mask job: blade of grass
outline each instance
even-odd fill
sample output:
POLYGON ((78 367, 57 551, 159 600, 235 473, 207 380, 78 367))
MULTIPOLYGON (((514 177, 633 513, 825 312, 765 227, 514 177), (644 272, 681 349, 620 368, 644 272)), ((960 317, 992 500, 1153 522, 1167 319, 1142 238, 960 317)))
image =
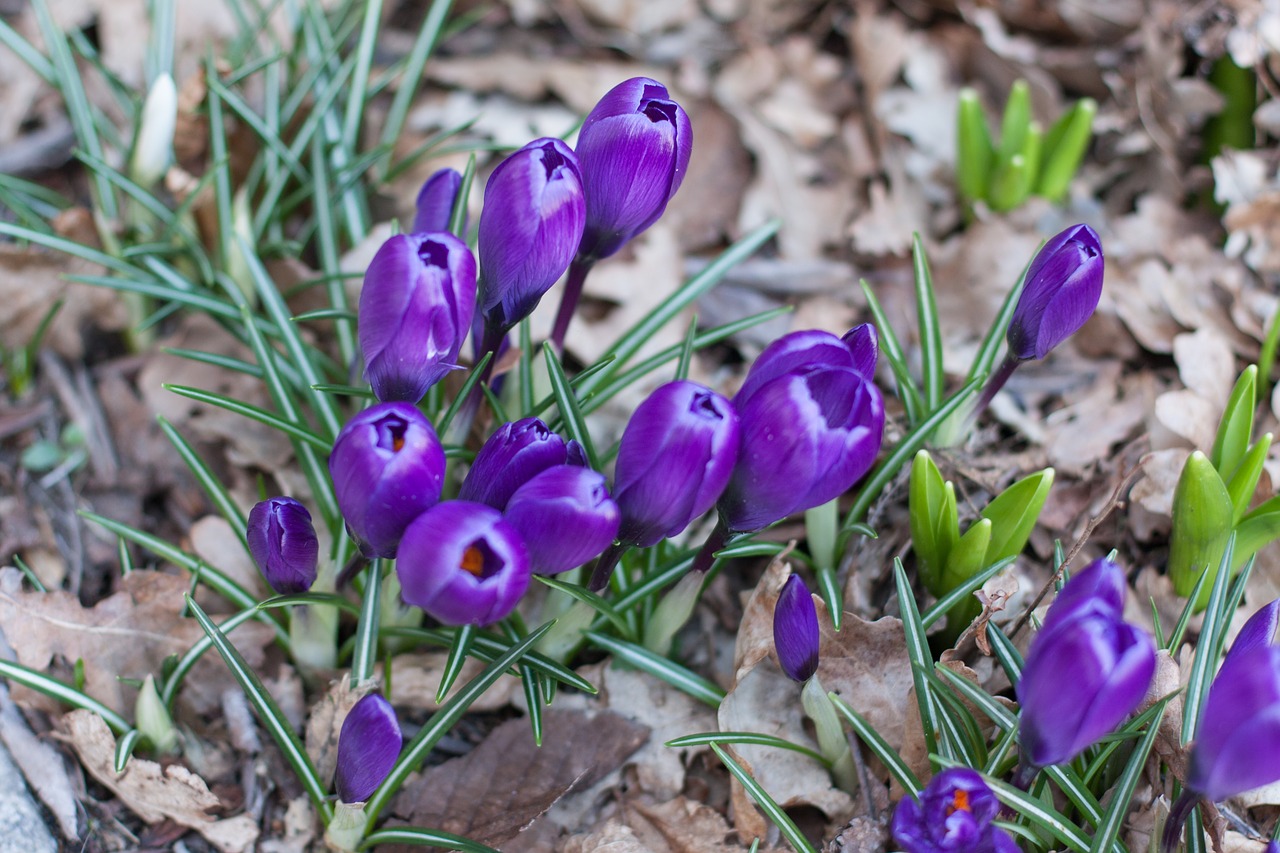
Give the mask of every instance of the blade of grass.
POLYGON ((682 736, 666 742, 664 746, 671 748, 680 748, 716 744, 733 744, 738 743, 764 746, 792 751, 806 756, 828 767, 831 762, 816 751, 776 736, 751 732, 713 732, 682 736))
POLYGON ((739 781, 752 799, 775 825, 781 833, 798 853, 817 853, 787 814, 750 775, 746 770, 730 757, 728 753, 717 744, 711 744, 711 749, 735 778, 739 781))
MULTIPOLYGON (((199 660, 214 645, 207 634, 191 646, 178 661, 169 674, 160 690, 160 697, 166 708, 172 713, 178 691, 189 672, 199 660)), ((229 634, 240 625, 253 619, 258 615, 256 609, 244 609, 224 620, 219 626, 219 630, 225 635, 229 634)))
POLYGON ((366 574, 366 585, 362 593, 361 606, 351 664, 351 683, 358 686, 372 679, 377 657, 382 599, 383 561, 379 559, 372 562, 366 574))
POLYGON ((457 628, 441 677, 436 696, 436 704, 442 704, 457 678, 461 673, 476 634, 477 629, 475 625, 468 624, 457 628))
POLYGON ((941 403, 945 384, 941 334, 932 277, 922 240, 917 231, 913 236, 912 254, 922 361, 922 371, 926 411, 933 411, 941 403))
POLYGON ((642 646, 589 630, 584 632, 587 639, 601 649, 614 655, 617 659, 654 676, 713 708, 717 708, 725 696, 724 691, 711 681, 664 657, 655 654, 642 646))
POLYGON ((12 661, 0 658, 0 675, 14 683, 30 688, 70 706, 84 709, 97 714, 118 734, 124 734, 132 728, 126 720, 106 706, 81 691, 39 672, 12 661))
MULTIPOLYGON (((565 685, 592 695, 598 692, 595 686, 584 678, 558 662, 536 652, 530 652, 525 658, 529 665, 540 673, 556 680, 565 685)), ((445 629, 429 629, 388 626, 383 629, 384 636, 403 637, 447 648, 453 644, 453 631, 445 629)), ((488 662, 494 660, 508 649, 508 645, 498 637, 484 632, 478 632, 472 644, 472 655, 478 659, 488 662)))
POLYGON ((929 685, 923 674, 925 667, 932 667, 933 662, 924 628, 919 615, 914 595, 900 558, 894 558, 894 578, 899 599, 900 615, 904 629, 908 656, 913 666, 912 677, 927 752, 931 754, 937 752, 939 719, 938 709, 930 694, 929 685))
POLYGON ((918 424, 925 415, 925 405, 911 376, 902 346, 873 290, 865 280, 860 280, 860 286, 866 299, 878 332, 880 348, 895 377, 898 395, 903 404, 909 426, 918 424))
POLYGON ((1145 736, 1131 757, 1111 794, 1111 802, 1094 837, 1090 853, 1102 853, 1113 848, 1124 851, 1117 841, 1124 820, 1129 816, 1134 792, 1141 774, 1159 733, 1159 725, 1163 717, 1165 707, 1161 707, 1155 719, 1150 722, 1145 736))
POLYGON ((247 539, 245 516, 217 476, 177 430, 164 416, 160 415, 157 420, 161 430, 170 441, 197 480, 204 489, 211 502, 227 522, 239 540, 246 553, 249 554, 247 539))
POLYGON ((1226 612, 1227 588, 1231 565, 1234 555, 1235 536, 1234 531, 1228 540, 1211 591, 1184 696, 1183 722, 1181 735, 1183 744, 1190 742, 1194 737, 1201 710, 1218 664, 1221 636, 1230 620, 1230 613, 1226 612))
POLYGON ((386 844, 403 844, 435 847, 467 853, 501 853, 495 849, 444 831, 408 826, 398 826, 377 830, 368 834, 360 844, 360 850, 371 850, 386 844))
POLYGON ((543 354, 549 377, 561 418, 570 437, 582 445, 590 468, 600 470, 599 460, 577 398, 572 389, 551 343, 546 341, 543 345, 543 354))
MULTIPOLYGON (((393 99, 383 126, 379 142, 392 147, 400 137, 406 120, 423 76, 423 70, 434 49, 436 43, 452 5, 452 0, 434 0, 431 5, 406 59, 400 85, 393 99)), ((388 180, 385 166, 380 178, 388 180)))

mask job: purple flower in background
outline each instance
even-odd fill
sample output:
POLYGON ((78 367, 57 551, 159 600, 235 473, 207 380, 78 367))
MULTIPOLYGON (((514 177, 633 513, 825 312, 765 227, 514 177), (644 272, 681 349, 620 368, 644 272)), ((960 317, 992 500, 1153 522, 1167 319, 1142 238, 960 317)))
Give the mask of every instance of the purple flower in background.
MULTIPOLYGON (((413 233, 448 232, 452 213, 462 181, 462 175, 454 169, 447 168, 436 171, 424 183, 417 197, 413 233)), ((465 215, 462 232, 466 231, 465 215)))
POLYGON ((389 702, 378 693, 371 693, 359 700, 351 709, 344 721, 339 734, 335 786, 339 799, 345 803, 358 803, 366 801, 386 778, 399 756, 402 745, 402 734, 393 709, 389 702))
POLYGON ((919 801, 908 795, 899 802, 892 819, 891 830, 894 841, 906 853, 1018 853, 1018 846, 1007 833, 993 823, 1001 808, 998 801, 979 773, 967 768, 950 768, 935 775, 920 795, 919 801))
POLYGON ((1252 645, 1239 651, 1233 649, 1210 689, 1199 720, 1186 783, 1191 790, 1212 801, 1219 801, 1270 783, 1280 780, 1280 648, 1270 645, 1252 645))
POLYGON ((392 557, 405 529, 417 516, 440 500, 446 463, 443 450, 431 425, 416 407, 407 403, 383 403, 364 410, 345 425, 335 441, 329 464, 339 508, 353 537, 366 557, 392 557))
POLYGON ((585 204, 577 158, 559 139, 544 138, 535 140, 512 154, 497 167, 486 184, 478 237, 482 284, 481 311, 492 334, 506 331, 531 312, 548 289, 560 278, 571 262, 581 238, 585 220, 585 204))
POLYGON ((809 590, 798 575, 792 574, 787 578, 776 602, 773 621, 774 646, 781 667, 786 675, 794 681, 803 683, 813 676, 818 667, 820 636, 815 606, 809 590))
POLYGON ((1280 599, 1276 599, 1253 614, 1242 628, 1223 662, 1224 668, 1234 657, 1243 655, 1249 649, 1276 645, 1277 631, 1280 627, 1280 599))
POLYGON ((826 503, 846 491, 872 467, 883 439, 884 409, 882 394, 870 379, 876 351, 876 336, 867 325, 851 330, 842 340, 823 332, 797 332, 775 341, 759 356, 733 403, 741 418, 742 448, 730 482, 718 505, 722 519, 730 532, 756 531, 793 513, 826 503))
POLYGON ((514 492, 539 473, 553 466, 564 465, 585 465, 585 458, 580 445, 573 441, 567 442, 538 419, 530 417, 505 424, 492 434, 479 451, 461 486, 458 499, 486 504, 503 511, 514 492))
POLYGON ((1097 561, 1068 583, 1050 609, 1043 627, 1031 644, 1016 691, 1021 710, 1019 737, 1025 760, 1035 768, 1068 761, 1113 729, 1139 705, 1155 671, 1155 651, 1151 637, 1120 619, 1116 606, 1115 574, 1121 570, 1109 561, 1097 561))
POLYGON ((739 418, 732 405, 722 396, 698 384, 684 380, 660 386, 637 408, 623 432, 615 470, 614 496, 623 517, 618 538, 624 543, 647 547, 680 533, 689 523, 712 507, 730 478, 739 448, 739 418))
POLYGON ((246 531, 249 551, 273 591, 283 595, 307 592, 317 578, 318 542, 309 511, 298 501, 290 497, 274 497, 256 504, 249 513, 246 531))
POLYGON ((1079 224, 1067 229, 1049 240, 1033 260, 1026 274, 1025 283, 1007 332, 1007 341, 1010 357, 1019 360, 1040 359, 1084 325, 1096 309, 1103 285, 1104 259, 1099 237, 1089 225, 1079 224))
POLYGON ((471 326, 476 290, 476 264, 467 246, 449 233, 437 232, 428 234, 396 235, 385 242, 375 255, 367 271, 359 303, 359 343, 365 362, 365 375, 379 400, 418 402, 429 388, 457 365, 458 356, 471 326))
POLYGON ((609 257, 633 237, 650 227, 662 214, 685 176, 692 148, 692 131, 688 116, 659 82, 640 76, 620 83, 607 93, 585 118, 576 146, 586 195, 586 227, 578 256, 591 260, 609 257))
POLYGON ((488 625, 510 614, 530 584, 530 563, 525 544, 517 530, 493 507, 466 501, 445 501, 423 513, 409 525, 401 541, 396 563, 402 598, 408 604, 419 607, 442 623, 453 625, 488 625))
POLYGON ((572 465, 558 465, 546 469, 529 480, 517 490, 506 505, 504 517, 520 534, 526 545, 532 570, 541 574, 553 574, 573 569, 600 555, 613 541, 619 528, 620 514, 617 504, 610 498, 603 475, 588 468, 572 465))

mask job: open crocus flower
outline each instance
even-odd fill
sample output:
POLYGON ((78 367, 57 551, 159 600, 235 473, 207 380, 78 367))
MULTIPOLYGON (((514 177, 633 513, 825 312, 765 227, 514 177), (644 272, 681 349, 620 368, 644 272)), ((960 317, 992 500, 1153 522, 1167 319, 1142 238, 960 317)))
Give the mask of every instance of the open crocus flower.
POLYGON ((741 419, 742 447, 731 479, 718 506, 723 523, 731 533, 756 531, 791 514, 820 505, 844 493, 872 467, 881 446, 884 426, 883 396, 870 378, 876 358, 876 337, 871 326, 859 326, 840 338, 825 332, 812 331, 793 333, 774 342, 759 356, 733 403, 741 419))
POLYGON ((967 768, 951 768, 936 774, 920 795, 919 800, 908 796, 899 802, 892 819, 891 830, 894 841, 905 853, 1018 853, 1018 846, 1007 833, 992 823, 1000 810, 999 802, 979 773, 967 768))
POLYGON ((403 532, 410 522, 440 500, 446 463, 443 450, 430 423, 415 406, 407 403, 383 403, 366 409, 350 420, 339 433, 328 462, 339 508, 353 537, 366 557, 392 557, 403 532))
POLYGON ((573 569, 600 555, 612 542, 619 528, 620 514, 617 504, 610 498, 603 475, 588 468, 571 465, 558 465, 542 471, 519 488, 511 498, 504 511, 505 519, 519 531, 526 544, 532 570, 540 574, 553 574, 573 569))
POLYGON ((339 799, 344 803, 361 803, 368 799, 388 775, 399 756, 402 745, 402 734, 392 706, 381 694, 371 693, 358 701, 351 709, 344 721, 339 734, 335 786, 339 799))
POLYGON ((1086 224, 1079 224, 1065 230, 1049 240, 1033 260, 1026 274, 1026 282, 1007 331, 1007 341, 1010 357, 1018 360, 1041 359, 1060 343, 1081 328, 1092 315, 1099 301, 1103 283, 1104 259, 1100 240, 1096 232, 1086 224))
POLYGON ((490 436, 477 454, 463 482, 458 495, 459 499, 486 504, 503 511, 514 492, 535 476, 552 466, 565 465, 585 465, 586 461, 580 445, 573 441, 567 442, 538 419, 530 417, 504 424, 490 436))
POLYGON ((786 675, 796 682, 803 683, 813 676, 817 669, 819 661, 820 634, 815 605, 810 592, 799 575, 791 574, 785 582, 775 605, 773 624, 774 647, 781 667, 786 675))
POLYGON ((318 541, 310 514, 301 503, 290 497, 275 497, 258 503, 250 511, 245 532, 250 552, 270 587, 280 595, 302 593, 308 591, 316 580, 318 559, 318 541))
POLYGON ((423 513, 406 528, 395 563, 403 600, 446 624, 484 626, 499 620, 511 613, 530 583, 530 563, 525 544, 518 532, 497 510, 485 505, 464 501, 446 501, 423 513))
POLYGON ((418 402, 431 386, 457 366, 458 356, 471 327, 476 295, 476 264, 467 246, 446 231, 421 234, 397 235, 387 240, 373 257, 365 276, 359 304, 359 343, 366 365, 365 374, 379 400, 418 402))

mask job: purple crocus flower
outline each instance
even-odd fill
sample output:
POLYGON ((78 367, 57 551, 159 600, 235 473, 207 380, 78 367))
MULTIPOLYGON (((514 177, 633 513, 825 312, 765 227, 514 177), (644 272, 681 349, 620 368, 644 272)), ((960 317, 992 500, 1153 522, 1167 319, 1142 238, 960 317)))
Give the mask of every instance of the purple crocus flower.
POLYGON ((486 337, 497 337, 530 313, 547 290, 559 279, 571 263, 582 235, 585 219, 585 203, 577 158, 571 149, 558 139, 546 138, 535 140, 512 154, 497 167, 486 184, 478 237, 482 285, 481 308, 488 330, 486 337))
POLYGON ((1280 780, 1280 647, 1253 645, 1238 652, 1233 649, 1210 689, 1198 724, 1186 784, 1196 794, 1216 802, 1273 782, 1280 780))
POLYGON ((318 541, 309 511, 298 501, 290 497, 274 497, 256 504, 249 513, 246 531, 249 551, 272 590, 283 595, 307 592, 317 578, 318 541))
POLYGON ((622 435, 615 471, 614 498, 623 514, 618 538, 625 544, 647 547, 680 533, 690 522, 710 509, 725 489, 739 451, 739 418, 732 405, 722 396, 698 384, 685 380, 662 385, 637 407, 622 435))
POLYGON ((785 582, 776 602, 773 621, 774 647, 781 667, 786 675, 794 681, 803 683, 813 676, 818 667, 820 636, 815 606, 810 592, 799 575, 791 574, 785 582))
POLYGON ((371 693, 360 699, 351 709, 344 721, 339 734, 335 786, 339 799, 345 803, 360 803, 366 801, 386 778, 399 756, 402 745, 402 734, 392 706, 381 694, 371 693))
POLYGON ((1276 599, 1253 614, 1241 629, 1223 663, 1224 668, 1235 657, 1252 648, 1276 645, 1277 632, 1280 627, 1280 599, 1276 599))
POLYGON ((460 488, 458 499, 486 504, 503 511, 514 492, 539 473, 553 466, 564 465, 585 465, 585 457, 578 442, 567 442, 538 419, 530 417, 505 424, 493 433, 479 451, 460 488))
POLYGON ((353 537, 366 557, 392 557, 405 529, 418 515, 439 502, 446 464, 443 450, 431 425, 415 406, 407 403, 383 403, 364 410, 346 424, 337 437, 328 463, 339 507, 353 537))
POLYGON ((624 81, 608 92, 588 114, 580 131, 576 148, 586 194, 586 227, 578 256, 594 260, 611 256, 629 240, 649 227, 660 217, 685 176, 692 149, 692 129, 687 114, 660 83, 649 78, 639 77, 624 81))
POLYGON ((742 448, 731 480, 719 503, 720 517, 730 532, 756 531, 791 514, 821 505, 845 492, 872 467, 881 446, 884 426, 883 397, 869 376, 875 359, 876 338, 869 326, 853 329, 841 339, 824 332, 797 332, 777 340, 758 357, 734 402, 742 424, 742 448))
POLYGON ((1112 730, 1137 707, 1145 694, 1155 670, 1154 641, 1146 634, 1118 617, 1114 576, 1120 569, 1107 561, 1097 561, 1069 582, 1050 609, 1044 625, 1031 644, 1016 691, 1021 708, 1019 738, 1027 765, 1041 767, 1069 760, 1112 730))
POLYGON ((588 468, 572 465, 557 465, 541 472, 517 489, 506 506, 504 516, 525 541, 532 570, 540 574, 553 574, 573 569, 600 555, 613 541, 619 528, 620 514, 617 504, 610 498, 603 475, 588 468))
POLYGON ((919 801, 908 795, 899 802, 892 819, 891 830, 894 841, 906 853, 1018 853, 1018 846, 1007 833, 993 823, 1000 810, 999 802, 979 773, 967 768, 951 768, 936 774, 920 795, 919 801))
POLYGON ((405 603, 418 607, 441 622, 452 625, 488 625, 511 614, 530 583, 530 563, 525 544, 515 527, 505 520, 499 511, 486 505, 465 501, 446 501, 424 512, 408 526, 401 541, 395 565, 405 603))
POLYGON ((1033 260, 1026 274, 1025 284, 1007 331, 1007 342, 1010 357, 1018 360, 1041 359, 1056 346, 1083 326, 1096 309, 1103 285, 1104 259, 1099 236, 1087 225, 1078 223, 1049 240, 1033 260))
MULTIPOLYGON (((417 197, 413 233, 448 232, 452 213, 462 181, 462 175, 454 169, 448 168, 436 171, 424 183, 417 197)), ((462 233, 466 231, 465 218, 462 233)))
POLYGON ((365 375, 381 401, 418 402, 429 388, 457 365, 458 356, 471 326, 476 290, 476 264, 466 244, 445 231, 424 234, 398 235, 388 239, 376 253, 366 273, 359 303, 359 343, 366 364, 365 375))

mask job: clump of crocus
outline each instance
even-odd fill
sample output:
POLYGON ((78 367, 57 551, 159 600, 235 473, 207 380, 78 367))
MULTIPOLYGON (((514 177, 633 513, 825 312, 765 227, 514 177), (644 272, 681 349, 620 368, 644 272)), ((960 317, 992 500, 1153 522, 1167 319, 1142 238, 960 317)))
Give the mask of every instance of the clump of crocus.
MULTIPOLYGON (((416 234, 432 232, 447 232, 462 182, 462 175, 454 169, 447 168, 436 171, 424 183, 416 199, 416 212, 412 232, 416 234)), ((466 223, 465 215, 461 232, 465 234, 466 223)))
POLYGON ((404 601, 421 609, 444 624, 486 626, 511 614, 530 583, 530 561, 523 538, 498 510, 482 504, 458 500, 440 503, 417 517, 405 531, 397 554, 396 569, 404 601))
POLYGON ((1201 799, 1217 802, 1280 780, 1280 648, 1276 647, 1277 629, 1280 624, 1280 599, 1259 610, 1244 626, 1218 672, 1200 714, 1183 793, 1172 807, 1163 838, 1163 851, 1172 851, 1190 812, 1201 799))
POLYGON ((692 521, 712 508, 727 484, 739 451, 739 416, 726 398, 696 383, 685 380, 669 383, 658 388, 636 409, 624 430, 616 462, 613 496, 622 514, 617 544, 602 556, 589 584, 593 590, 602 588, 623 549, 631 546, 648 547, 682 532, 692 521))
POLYGON ((308 591, 317 578, 318 540, 309 511, 298 501, 290 497, 275 497, 257 503, 249 513, 246 530, 249 551, 270 587, 278 594, 289 595, 308 591))
POLYGON ((564 338, 590 269, 597 260, 608 257, 659 219, 685 176, 692 149, 692 128, 687 114, 658 81, 639 76, 618 84, 600 100, 584 120, 576 146, 586 198, 586 225, 559 309, 551 339, 557 350, 562 350, 564 338))
POLYGON ((610 498, 603 475, 588 468, 572 465, 558 465, 543 470, 516 490, 505 507, 503 516, 521 535, 525 542, 532 570, 540 574, 554 574, 575 568, 600 555, 612 542, 619 528, 620 514, 617 504, 610 498))
POLYGON ((1000 810, 999 802, 979 773, 968 768, 951 768, 936 774, 917 799, 907 796, 899 802, 892 819, 891 830, 894 841, 906 853, 1018 853, 1019 848, 1010 835, 993 823, 1000 810))
POLYGON ((580 242, 585 222, 585 203, 578 161, 573 151, 558 139, 544 138, 533 141, 512 154, 497 167, 486 184, 478 237, 481 284, 480 310, 486 324, 481 353, 494 351, 505 332, 533 311, 544 293, 560 278, 568 267, 580 242))
POLYGON ((418 402, 429 388, 457 366, 458 356, 471 327, 476 295, 476 266, 468 246, 446 231, 392 236, 376 253, 366 273, 359 303, 359 342, 365 362, 365 375, 379 400, 418 402))
POLYGON ((821 639, 815 604, 809 589, 798 575, 791 574, 784 583, 775 606, 773 622, 774 649, 783 672, 794 681, 803 685, 801 699, 806 713, 813 722, 820 750, 831 764, 832 777, 840 788, 850 792, 856 790, 857 783, 851 752, 835 709, 817 674, 821 639))
POLYGON ((504 424, 490 436, 477 454, 460 488, 458 499, 482 503, 503 511, 515 491, 538 474, 551 467, 565 464, 583 466, 587 461, 580 445, 574 441, 567 442, 539 419, 531 417, 504 424))
POLYGON ((339 732, 335 779, 334 783, 338 799, 333 817, 326 829, 325 839, 332 850, 356 850, 364 836, 368 821, 364 811, 364 803, 386 779, 398 759, 403 743, 402 733, 393 708, 381 694, 372 693, 363 697, 351 708, 339 732))
POLYGON ((339 508, 353 537, 366 557, 392 557, 405 529, 415 518, 438 502, 441 494, 446 463, 443 450, 431 425, 416 407, 407 403, 383 403, 364 410, 347 423, 336 438, 329 464, 339 508))
POLYGON ((1126 588, 1122 571, 1117 564, 1104 558, 1096 560, 1065 585, 1062 596, 1050 607, 1043 626, 1031 644, 1016 691, 1020 707, 1019 739, 1023 762, 1020 781, 1027 782, 1037 768, 1068 761, 1120 724, 1142 701, 1155 670, 1155 645, 1147 634, 1122 620, 1122 597, 1115 592, 1126 588))

